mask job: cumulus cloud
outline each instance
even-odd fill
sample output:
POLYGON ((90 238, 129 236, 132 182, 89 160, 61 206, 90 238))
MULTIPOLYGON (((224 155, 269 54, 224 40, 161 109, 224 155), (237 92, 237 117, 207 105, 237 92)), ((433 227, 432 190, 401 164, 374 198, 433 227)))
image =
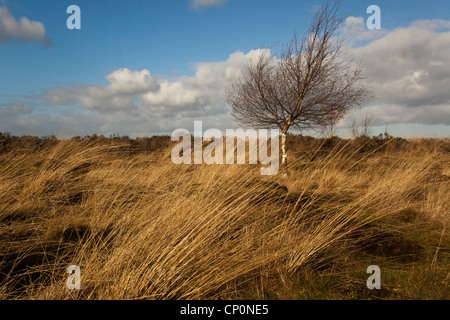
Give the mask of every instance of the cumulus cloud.
POLYGON ((12 105, 8 105, 10 112, 0 119, 2 130, 40 135, 61 134, 65 135, 106 134, 120 133, 134 136, 167 133, 179 128, 191 130, 195 120, 202 120, 205 128, 216 128, 222 130, 229 128, 235 128, 236 124, 232 121, 224 104, 224 95, 229 81, 239 74, 245 60, 258 54, 259 50, 246 53, 238 52, 231 54, 227 60, 218 62, 197 63, 195 75, 168 79, 151 75, 148 70, 136 71, 125 69, 118 69, 104 78, 110 83, 106 86, 83 84, 76 84, 64 87, 53 87, 43 92, 40 97, 40 106, 51 105, 57 108, 50 112, 41 111, 30 114, 12 114, 12 105))
POLYGON ((103 112, 107 112, 121 110, 129 110, 136 108, 143 93, 158 91, 160 87, 156 80, 148 70, 136 71, 132 71, 126 68, 122 68, 113 72, 104 78, 111 83, 106 86, 79 84, 74 85, 74 87, 56 87, 44 92, 43 98, 55 106, 69 106, 73 105, 80 106, 85 109, 96 110, 103 112))
POLYGON ((0 104, 0 116, 2 117, 19 116, 17 115, 27 114, 31 113, 33 109, 31 105, 22 101, 15 101, 17 102, 12 102, 4 104, 0 104))
POLYGON ((227 60, 222 62, 206 63, 200 63, 196 65, 196 72, 194 77, 181 77, 175 81, 160 81, 161 90, 157 92, 149 92, 144 95, 142 101, 144 106, 148 108, 153 112, 161 116, 166 116, 172 114, 176 114, 179 116, 201 117, 203 115, 217 114, 227 112, 223 104, 225 90, 229 82, 239 71, 247 56, 254 54, 252 51, 246 55, 241 52, 232 53, 227 60))
MULTIPOLYGON (((7 104, 0 111, 0 127, 2 131, 19 132, 23 134, 48 135, 54 134, 67 136, 93 134, 108 134, 119 133, 134 136, 169 133, 178 128, 185 128, 191 131, 195 120, 202 120, 205 128, 216 128, 223 130, 236 127, 229 116, 223 101, 228 81, 238 74, 245 59, 254 55, 259 51, 252 51, 246 54, 238 52, 231 54, 227 60, 218 62, 197 63, 195 73, 192 77, 185 76, 174 78, 156 77, 147 70, 135 71, 124 68, 115 71, 104 78, 110 83, 106 85, 82 84, 75 84, 47 89, 39 96, 39 112, 27 113, 26 105, 16 102, 7 104), (44 106, 54 106, 51 112, 44 106)), ((32 97, 35 102, 37 97, 32 97)))
POLYGON ((449 29, 450 27, 450 21, 441 19, 434 19, 430 20, 428 19, 426 20, 419 20, 412 23, 412 26, 421 29, 437 30, 442 29, 449 29))
POLYGON ((376 103, 365 107, 352 114, 352 116, 343 123, 343 127, 349 126, 351 124, 351 120, 355 119, 358 121, 362 120, 365 115, 370 115, 373 120, 372 125, 397 124, 400 123, 418 123, 426 125, 445 125, 450 126, 450 108, 448 104, 432 105, 426 105, 414 108, 413 109, 407 106, 387 103, 376 103))
MULTIPOLYGON (((3 130, 44 135, 64 133, 69 135, 102 134, 116 133, 133 135, 168 134, 178 128, 192 129, 194 120, 202 120, 205 128, 216 128, 222 130, 235 127, 223 102, 226 89, 230 80, 239 73, 245 60, 260 54, 260 49, 246 53, 234 52, 225 61, 202 63, 197 63, 194 76, 169 77, 154 76, 148 70, 136 71, 125 69, 116 70, 105 77, 109 84, 104 86, 83 84, 50 88, 41 94, 41 105, 61 106, 52 112, 28 113, 27 104, 7 105, 10 111, 0 110, 0 125, 3 130)), ((409 26, 391 31, 386 31, 384 35, 361 46, 348 49, 354 56, 362 59, 366 76, 375 98, 353 115, 358 118, 370 113, 375 120, 374 125, 383 125, 387 123, 415 123, 450 126, 450 29, 450 20, 424 20, 415 22, 409 26)), ((348 25, 358 29, 362 19, 348 20, 348 25)))
MULTIPOLYGON (((392 31, 383 37, 353 50, 355 56, 361 57, 365 66, 365 72, 376 99, 368 106, 376 119, 380 122, 398 122, 440 124, 450 125, 450 64, 450 21, 440 20, 427 20, 416 22, 405 28, 400 28, 392 31)), ((369 109, 361 111, 365 112, 369 109)))
POLYGON ((25 17, 20 17, 17 21, 10 13, 7 8, 0 7, 0 43, 10 44, 16 41, 31 42, 41 43, 46 46, 53 46, 54 44, 52 40, 47 37, 45 33, 45 29, 44 25, 40 22, 32 21, 25 17))
POLYGON ((360 44, 362 42, 370 41, 381 38, 390 32, 386 29, 375 29, 371 30, 367 29, 365 21, 363 17, 357 17, 351 16, 347 17, 340 31, 344 36, 345 38, 350 39, 350 43, 354 45, 360 44))
POLYGON ((222 5, 226 4, 229 1, 227 0, 190 0, 190 8, 196 10, 198 10, 206 7, 222 5))
MULTIPOLYGON (((148 129, 169 132, 179 128, 188 128, 193 125, 194 120, 202 120, 211 127, 223 129, 235 127, 230 118, 226 107, 223 103, 226 89, 230 80, 239 73, 245 60, 258 54, 259 49, 248 53, 236 52, 230 55, 227 60, 219 62, 197 63, 195 75, 190 77, 184 76, 168 80, 164 78, 158 81, 148 70, 134 71, 127 69, 119 69, 104 78, 111 84, 105 86, 81 84, 73 85, 69 87, 56 87, 46 90, 41 96, 43 101, 57 107, 72 106, 82 110, 90 110, 89 117, 91 123, 96 119, 103 124, 97 127, 102 130, 95 132, 107 133, 116 132, 119 128, 123 132, 131 128, 144 132, 148 129), (91 111, 98 111, 102 116, 97 118, 97 114, 91 111)), ((79 114, 74 115, 79 118, 79 114)))

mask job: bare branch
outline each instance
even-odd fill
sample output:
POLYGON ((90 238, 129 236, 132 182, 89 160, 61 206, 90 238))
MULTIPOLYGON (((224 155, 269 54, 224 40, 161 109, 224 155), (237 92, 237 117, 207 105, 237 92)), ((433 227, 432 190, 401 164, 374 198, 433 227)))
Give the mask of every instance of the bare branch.
POLYGON ((357 107, 365 100, 368 95, 367 87, 360 82, 363 78, 361 64, 356 64, 344 50, 343 39, 339 38, 336 34, 344 19, 340 14, 340 0, 332 3, 328 2, 318 10, 312 22, 300 40, 294 35, 290 41, 283 46, 279 60, 272 56, 268 50, 261 50, 258 57, 249 59, 241 75, 230 87, 228 91, 227 100, 231 114, 238 123, 247 127, 258 128, 279 128, 285 135, 292 127, 301 130, 326 126, 337 121, 347 114, 350 109, 357 107))

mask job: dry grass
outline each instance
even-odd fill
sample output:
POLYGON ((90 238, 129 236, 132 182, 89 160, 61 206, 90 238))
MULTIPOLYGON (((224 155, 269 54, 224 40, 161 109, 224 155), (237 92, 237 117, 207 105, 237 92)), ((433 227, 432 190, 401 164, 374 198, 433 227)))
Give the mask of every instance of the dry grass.
POLYGON ((449 141, 413 141, 409 147, 400 149, 379 147, 360 154, 359 148, 338 144, 321 157, 299 156, 291 163, 289 176, 261 177, 258 166, 242 165, 173 165, 170 158, 170 149, 154 154, 122 155, 120 143, 84 143, 65 140, 32 154, 7 152, 0 155, 0 297, 7 299, 166 299, 273 298, 428 298, 433 295, 421 289, 427 287, 439 298, 449 298, 448 291, 450 196, 449 153, 439 147, 449 141), (364 290, 367 265, 378 263, 388 270, 382 294, 364 290), (65 287, 67 266, 79 265, 82 273, 82 290, 70 291, 65 287), (432 275, 441 275, 437 281, 432 275))

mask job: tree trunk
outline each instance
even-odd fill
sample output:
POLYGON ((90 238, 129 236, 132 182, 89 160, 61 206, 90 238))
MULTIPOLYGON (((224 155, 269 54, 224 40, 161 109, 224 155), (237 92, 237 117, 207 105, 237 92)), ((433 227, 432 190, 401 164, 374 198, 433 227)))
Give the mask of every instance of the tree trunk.
POLYGON ((281 148, 282 156, 281 167, 283 172, 286 177, 287 174, 287 161, 286 142, 286 136, 287 138, 286 132, 283 131, 281 137, 281 148))

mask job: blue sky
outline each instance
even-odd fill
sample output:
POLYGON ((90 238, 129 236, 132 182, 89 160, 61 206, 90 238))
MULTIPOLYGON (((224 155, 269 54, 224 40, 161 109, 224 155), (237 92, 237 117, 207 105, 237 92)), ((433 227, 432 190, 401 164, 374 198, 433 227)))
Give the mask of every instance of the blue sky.
MULTIPOLYGON (((9 131, 14 134, 59 135, 107 134, 116 133, 134 136, 162 133, 170 134, 178 126, 188 126, 195 120, 204 120, 211 126, 223 129, 232 125, 225 113, 219 99, 212 98, 222 92, 217 83, 223 76, 222 72, 252 50, 256 50, 290 39, 294 30, 301 34, 322 1, 306 0, 166 0, 89 0, 56 1, 52 0, 0 0, 3 13, 0 18, 0 131, 9 131), (12 16, 19 24, 21 16, 45 26, 45 39, 35 32, 33 37, 7 33, 1 19, 12 16), (124 78, 138 81, 152 79, 133 98, 133 105, 127 106, 129 96, 117 99, 126 103, 122 110, 119 105, 110 109, 97 104, 115 100, 121 91, 116 88, 124 78), (67 6, 77 4, 81 9, 81 30, 67 30, 67 6), (118 79, 116 87, 108 89, 111 79, 118 79), (216 85, 201 75, 220 78, 213 81, 216 85), (173 92, 184 92, 174 101, 173 92), (152 89, 152 85, 161 86, 161 92, 152 89)), ((404 78, 392 78, 392 84, 398 84, 398 95, 402 93, 409 75, 424 87, 424 96, 440 95, 439 102, 412 96, 406 100, 395 96, 380 82, 376 84, 378 100, 363 110, 374 112, 375 124, 384 129, 386 122, 398 135, 409 136, 421 135, 450 137, 450 101, 443 90, 430 92, 434 73, 432 60, 445 67, 439 76, 441 85, 450 87, 449 60, 442 56, 442 50, 448 50, 448 37, 450 25, 450 1, 444 0, 419 1, 385 0, 342 0, 345 17, 355 17, 347 22, 360 29, 368 16, 365 11, 369 5, 376 4, 382 9, 382 32, 372 37, 365 29, 359 46, 355 43, 353 49, 372 62, 371 52, 388 52, 388 41, 395 41, 395 36, 405 40, 405 50, 420 47, 412 35, 419 30, 425 39, 436 39, 429 45, 437 52, 410 58, 418 60, 405 62, 404 78), (419 118, 423 114, 432 116, 423 121, 419 118), (422 64, 414 71, 409 66, 422 64), (437 21, 439 26, 431 26, 431 21, 437 21), (413 107, 416 117, 409 116, 413 107), (389 115, 389 110, 395 110, 393 117, 389 115), (429 109, 419 112, 418 107, 429 109), (428 78, 430 85, 423 83, 428 78)), ((367 73, 377 79, 376 66, 371 66, 367 73)))

